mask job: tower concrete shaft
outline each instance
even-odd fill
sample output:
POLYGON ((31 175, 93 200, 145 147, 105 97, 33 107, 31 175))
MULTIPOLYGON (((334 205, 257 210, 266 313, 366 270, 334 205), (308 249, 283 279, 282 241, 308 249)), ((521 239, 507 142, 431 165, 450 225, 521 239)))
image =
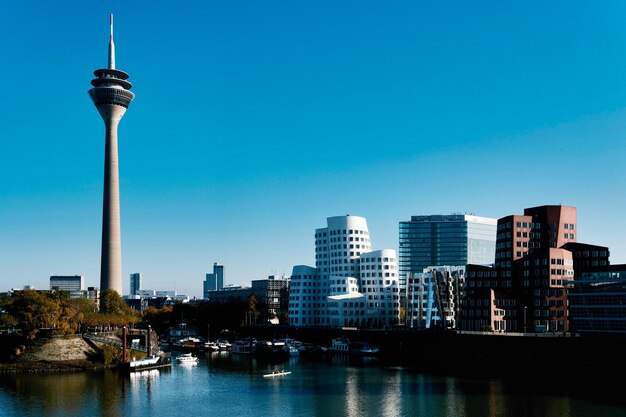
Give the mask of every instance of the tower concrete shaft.
POLYGON ((134 97, 133 93, 128 91, 131 87, 126 73, 115 69, 115 52, 113 40, 113 19, 112 14, 110 20, 111 31, 109 50, 108 68, 96 70, 93 74, 97 77, 90 82, 94 88, 89 90, 89 94, 100 114, 105 124, 105 151, 103 207, 100 290, 112 289, 122 296, 121 229, 120 224, 119 171, 118 148, 118 124, 134 97))

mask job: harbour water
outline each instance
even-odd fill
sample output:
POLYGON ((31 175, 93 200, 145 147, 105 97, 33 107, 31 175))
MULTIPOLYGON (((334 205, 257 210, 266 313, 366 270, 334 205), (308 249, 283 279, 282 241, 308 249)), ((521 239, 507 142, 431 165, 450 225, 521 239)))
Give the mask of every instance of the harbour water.
POLYGON ((124 376, 115 371, 56 374, 0 374, 0 416, 185 416, 210 415, 223 417, 232 416, 386 416, 407 416, 436 417, 447 416, 578 417, 582 416, 605 417, 626 416, 626 403, 608 392, 595 392, 589 388, 597 385, 593 380, 572 385, 556 378, 552 381, 525 382, 521 380, 443 376, 420 373, 408 368, 381 364, 375 359, 354 359, 338 356, 316 360, 297 357, 278 362, 262 361, 225 353, 201 354, 198 364, 173 364, 171 368, 141 372, 124 376), (264 374, 282 370, 291 371, 288 375, 264 378, 264 374))

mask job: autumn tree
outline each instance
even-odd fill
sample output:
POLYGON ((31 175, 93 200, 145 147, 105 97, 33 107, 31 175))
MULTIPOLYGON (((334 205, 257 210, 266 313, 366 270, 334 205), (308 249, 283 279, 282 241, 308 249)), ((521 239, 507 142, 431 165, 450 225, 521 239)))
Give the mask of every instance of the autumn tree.
POLYGON ((251 294, 247 299, 247 313, 249 316, 250 323, 248 324, 256 323, 260 313, 259 313, 257 305, 258 305, 257 297, 253 294, 251 294))
POLYGON ((40 328, 56 328, 62 319, 62 307, 60 301, 54 293, 41 292, 33 290, 24 290, 13 294, 4 306, 5 311, 14 318, 24 335, 31 340, 35 339, 38 333, 40 328))

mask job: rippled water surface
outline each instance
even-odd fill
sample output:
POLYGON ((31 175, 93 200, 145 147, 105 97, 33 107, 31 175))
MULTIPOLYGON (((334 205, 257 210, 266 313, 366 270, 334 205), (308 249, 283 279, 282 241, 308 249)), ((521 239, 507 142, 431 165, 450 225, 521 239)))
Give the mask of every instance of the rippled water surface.
MULTIPOLYGON (((590 394, 585 386, 574 389, 559 389, 563 382, 554 376, 554 381, 541 381, 544 388, 538 389, 536 384, 523 381, 425 375, 406 368, 383 366, 374 360, 350 360, 344 357, 334 357, 315 361, 295 358, 275 363, 226 354, 214 353, 200 356, 200 362, 194 365, 173 364, 171 369, 154 370, 123 376, 114 371, 91 373, 1 375, 0 380, 0 416, 188 416, 209 415, 222 417, 231 416, 448 416, 508 416, 605 417, 626 416, 626 407, 610 395, 590 394), (291 374, 267 379, 262 376, 275 370, 289 370, 291 374)), ((594 381, 587 381, 591 388, 594 381)))

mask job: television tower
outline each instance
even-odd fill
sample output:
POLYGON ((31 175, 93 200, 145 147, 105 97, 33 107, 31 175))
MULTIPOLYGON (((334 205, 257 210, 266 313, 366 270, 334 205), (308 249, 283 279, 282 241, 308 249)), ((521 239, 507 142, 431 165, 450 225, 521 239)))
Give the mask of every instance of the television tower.
POLYGON ((120 223, 118 141, 117 129, 120 121, 134 97, 130 91, 131 85, 127 80, 128 74, 115 68, 115 50, 113 38, 113 15, 110 14, 110 38, 108 54, 108 67, 104 69, 99 69, 94 72, 96 78, 91 81, 93 87, 88 92, 103 120, 105 125, 105 153, 103 211, 101 259, 101 267, 100 290, 112 289, 122 296, 122 276, 120 223))

